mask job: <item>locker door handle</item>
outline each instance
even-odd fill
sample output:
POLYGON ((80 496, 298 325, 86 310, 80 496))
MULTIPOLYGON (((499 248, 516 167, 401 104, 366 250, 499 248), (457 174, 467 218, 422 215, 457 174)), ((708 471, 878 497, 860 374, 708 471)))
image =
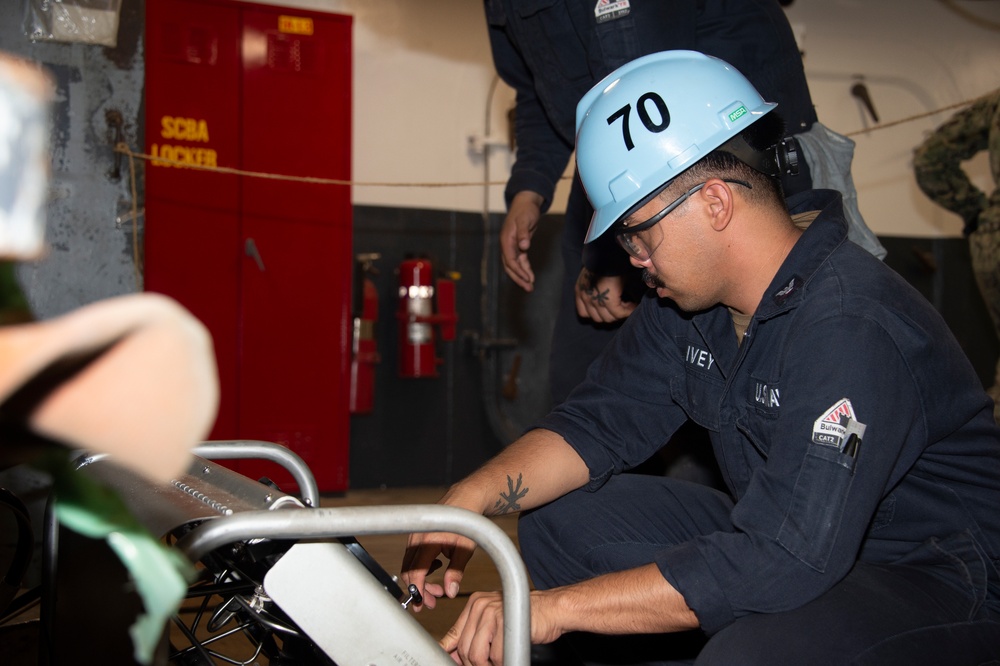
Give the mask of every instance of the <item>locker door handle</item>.
POLYGON ((265 267, 255 242, 253 238, 247 238, 245 242, 245 252, 246 256, 253 258, 260 271, 265 271, 265 267))

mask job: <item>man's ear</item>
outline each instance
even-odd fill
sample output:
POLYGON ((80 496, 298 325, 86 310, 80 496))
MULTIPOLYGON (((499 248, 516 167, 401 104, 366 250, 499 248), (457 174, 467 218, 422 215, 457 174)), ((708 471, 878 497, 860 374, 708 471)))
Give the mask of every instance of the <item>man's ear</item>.
POLYGON ((726 229, 731 221, 733 213, 734 198, 731 187, 728 183, 718 178, 710 178, 701 192, 708 207, 712 228, 717 231, 722 231, 726 229))

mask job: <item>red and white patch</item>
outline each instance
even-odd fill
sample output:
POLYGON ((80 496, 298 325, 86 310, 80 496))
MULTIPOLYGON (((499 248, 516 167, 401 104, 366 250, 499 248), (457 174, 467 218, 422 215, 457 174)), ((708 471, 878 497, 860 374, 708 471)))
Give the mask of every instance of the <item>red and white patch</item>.
POLYGON ((602 23, 626 16, 630 13, 630 4, 629 0, 598 0, 594 10, 596 22, 602 23))
POLYGON ((821 417, 814 422, 813 435, 813 442, 819 444, 837 448, 841 448, 847 433, 847 426, 850 421, 857 420, 852 404, 848 398, 843 398, 825 411, 821 417))

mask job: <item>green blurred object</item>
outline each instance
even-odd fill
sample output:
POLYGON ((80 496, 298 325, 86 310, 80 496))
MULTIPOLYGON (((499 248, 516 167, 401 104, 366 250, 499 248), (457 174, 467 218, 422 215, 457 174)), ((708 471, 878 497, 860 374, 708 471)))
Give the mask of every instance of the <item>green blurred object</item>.
POLYGON ((35 320, 24 293, 16 279, 15 271, 16 263, 7 261, 0 261, 0 326, 30 322, 35 320))
POLYGON ((89 538, 106 540, 109 546, 117 555, 134 581, 147 613, 139 615, 130 629, 136 661, 143 664, 151 663, 155 649, 170 617, 175 614, 195 576, 195 569, 178 551, 167 548, 137 521, 117 493, 85 476, 73 468, 68 449, 48 452, 34 464, 52 476, 56 519, 64 526, 89 538))

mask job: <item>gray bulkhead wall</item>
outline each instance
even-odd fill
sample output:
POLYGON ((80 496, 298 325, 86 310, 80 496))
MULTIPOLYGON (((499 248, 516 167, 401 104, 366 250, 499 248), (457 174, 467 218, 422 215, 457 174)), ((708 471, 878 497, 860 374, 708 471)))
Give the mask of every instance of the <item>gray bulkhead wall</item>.
POLYGON ((25 31, 25 16, 28 3, 23 0, 0 0, 3 18, 0 22, 0 49, 43 64, 55 79, 56 93, 53 107, 52 164, 49 206, 47 212, 48 256, 21 265, 16 273, 37 318, 49 318, 91 302, 137 290, 133 259, 133 227, 129 216, 131 199, 127 161, 112 150, 115 133, 109 130, 108 118, 121 119, 121 140, 140 147, 144 65, 142 43, 144 3, 133 0, 123 2, 116 48, 77 43, 31 42, 25 31))

